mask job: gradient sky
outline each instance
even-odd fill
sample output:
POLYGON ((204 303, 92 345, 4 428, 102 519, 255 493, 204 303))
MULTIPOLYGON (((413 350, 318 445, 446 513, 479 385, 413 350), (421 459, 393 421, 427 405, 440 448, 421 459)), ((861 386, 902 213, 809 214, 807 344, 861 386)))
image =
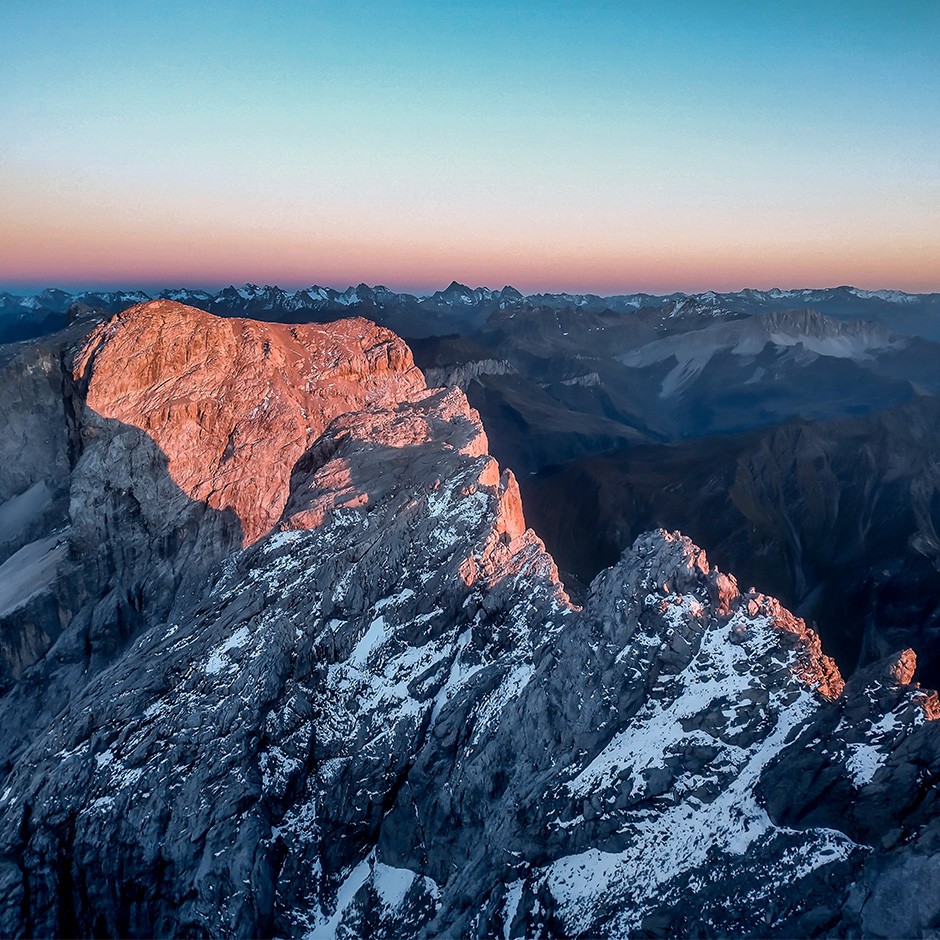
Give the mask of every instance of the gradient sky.
POLYGON ((291 287, 369 282, 411 290, 436 289, 452 280, 530 290, 658 291, 837 285, 940 291, 940 2, 745 2, 625 3, 479 2, 443 3, 76 0, 0 0, 0 284, 7 286, 205 286, 251 281, 291 287))

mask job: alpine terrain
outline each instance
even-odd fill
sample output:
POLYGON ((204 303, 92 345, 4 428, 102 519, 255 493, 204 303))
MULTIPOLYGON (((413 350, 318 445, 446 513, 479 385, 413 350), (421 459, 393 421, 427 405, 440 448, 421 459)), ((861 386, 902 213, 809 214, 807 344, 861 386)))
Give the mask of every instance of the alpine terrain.
POLYGON ((556 390, 528 400, 532 420, 553 428, 573 459, 590 455, 604 436, 654 447, 676 442, 688 420, 730 430, 737 404, 690 416, 682 391, 742 364, 771 401, 773 369, 793 375, 835 351, 857 375, 906 402, 897 355, 929 341, 807 314, 729 314, 697 320, 694 344, 667 325, 661 306, 643 315, 581 311, 611 334, 575 375, 576 352, 551 313, 504 291, 481 296, 452 289, 439 308, 489 312, 473 336, 420 343, 432 387, 396 333, 361 316, 295 325, 215 315, 164 297, 112 313, 96 305, 74 306, 63 331, 0 347, 0 901, 0 936, 544 937, 549 936, 936 936, 940 923, 940 703, 918 684, 915 652, 871 642, 871 656, 844 679, 815 632, 772 597, 742 587, 677 530, 644 530, 571 601, 541 540, 526 524, 517 479, 491 455, 483 423, 460 384, 487 401, 499 434, 534 369, 556 390), (565 399, 596 419, 575 436, 559 419, 565 399), (540 310, 541 330, 513 332, 540 310))

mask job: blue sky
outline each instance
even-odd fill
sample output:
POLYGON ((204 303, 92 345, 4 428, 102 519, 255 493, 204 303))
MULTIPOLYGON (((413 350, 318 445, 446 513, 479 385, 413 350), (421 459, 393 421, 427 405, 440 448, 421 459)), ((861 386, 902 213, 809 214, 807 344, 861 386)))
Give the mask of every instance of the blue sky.
POLYGON ((0 70, 0 195, 8 209, 0 228, 0 281, 105 283, 261 281, 383 281, 410 289, 450 280, 591 289, 686 289, 833 283, 940 289, 940 67, 940 3, 877 4, 629 3, 409 3, 48 3, 4 0, 0 12, 5 51, 0 70))

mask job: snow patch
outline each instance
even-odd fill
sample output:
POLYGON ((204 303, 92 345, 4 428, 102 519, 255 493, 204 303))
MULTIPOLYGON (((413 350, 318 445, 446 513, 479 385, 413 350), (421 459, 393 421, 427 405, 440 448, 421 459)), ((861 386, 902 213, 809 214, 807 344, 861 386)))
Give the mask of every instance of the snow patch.
POLYGON ((226 666, 232 665, 226 654, 233 650, 242 646, 249 640, 249 630, 247 626, 241 626, 219 647, 211 653, 205 666, 205 672, 209 675, 216 675, 226 666))
POLYGON ((54 582, 60 565, 67 558, 68 546, 64 533, 57 533, 24 546, 8 558, 0 567, 0 616, 5 616, 17 609, 54 582))

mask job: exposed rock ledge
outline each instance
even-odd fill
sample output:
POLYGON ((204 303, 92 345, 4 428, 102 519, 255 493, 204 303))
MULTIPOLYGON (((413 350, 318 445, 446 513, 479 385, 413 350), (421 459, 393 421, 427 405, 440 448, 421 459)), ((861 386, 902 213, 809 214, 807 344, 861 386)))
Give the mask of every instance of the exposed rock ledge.
POLYGON ((425 376, 430 386, 454 386, 466 391, 471 382, 483 375, 503 375, 514 374, 516 370, 507 359, 482 359, 447 367, 430 367, 425 369, 425 376))

